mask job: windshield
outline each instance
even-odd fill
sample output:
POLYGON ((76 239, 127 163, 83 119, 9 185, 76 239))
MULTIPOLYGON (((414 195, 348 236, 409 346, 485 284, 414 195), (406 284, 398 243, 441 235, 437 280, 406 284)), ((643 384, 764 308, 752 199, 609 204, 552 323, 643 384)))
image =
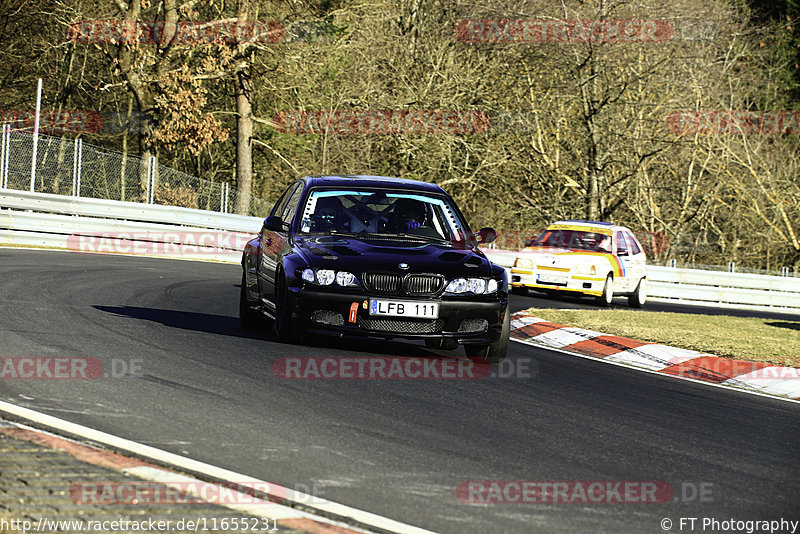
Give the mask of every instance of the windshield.
POLYGON ((398 193, 370 190, 314 190, 310 195, 302 213, 300 233, 311 234, 370 234, 439 239, 448 241, 461 240, 466 233, 466 224, 458 218, 452 205, 444 198, 423 193, 398 193))
POLYGON ((611 236, 599 232, 572 230, 548 230, 541 233, 533 245, 539 246, 586 250, 611 253, 611 236))

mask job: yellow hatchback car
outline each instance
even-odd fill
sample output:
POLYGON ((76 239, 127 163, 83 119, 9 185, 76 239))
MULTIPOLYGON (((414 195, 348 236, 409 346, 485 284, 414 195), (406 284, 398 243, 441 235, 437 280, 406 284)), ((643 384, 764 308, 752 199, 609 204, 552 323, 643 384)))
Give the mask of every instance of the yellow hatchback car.
POLYGON ((552 223, 527 247, 520 252, 511 271, 511 286, 514 293, 526 293, 528 288, 552 293, 567 292, 594 296, 602 306, 609 306, 616 295, 627 295, 629 304, 634 307, 642 307, 646 301, 646 256, 643 248, 632 232, 625 227, 602 222, 577 220, 568 220, 552 223))

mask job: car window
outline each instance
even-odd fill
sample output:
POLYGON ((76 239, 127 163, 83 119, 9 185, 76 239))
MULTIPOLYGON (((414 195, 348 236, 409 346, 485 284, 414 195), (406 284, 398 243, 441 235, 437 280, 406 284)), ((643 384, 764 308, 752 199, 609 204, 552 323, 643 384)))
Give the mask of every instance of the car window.
POLYGON ((456 216, 456 211, 446 198, 419 192, 411 193, 400 193, 371 190, 339 190, 313 189, 303 209, 300 233, 340 233, 410 235, 446 240, 457 240, 467 232, 468 226, 456 216))
POLYGON ((282 214, 287 202, 296 188, 299 187, 299 183, 295 182, 288 187, 287 188, 273 207, 270 215, 281 217, 281 213, 282 214))
POLYGON ((641 249, 638 243, 633 234, 629 232, 625 232, 626 236, 626 239, 628 243, 630 248, 631 254, 636 255, 641 253, 641 249))
POLYGON ((610 252, 610 236, 604 234, 599 232, 572 230, 556 230, 548 229, 543 232, 535 242, 536 245, 541 246, 559 248, 567 248, 581 250, 587 250, 601 252, 610 252))
POLYGON ((293 218, 303 192, 303 188, 301 183, 300 182, 292 193, 282 211, 281 218, 285 223, 290 224, 293 218))
POLYGON ((623 232, 617 232, 615 233, 617 244, 617 255, 630 255, 630 248, 626 240, 623 232))

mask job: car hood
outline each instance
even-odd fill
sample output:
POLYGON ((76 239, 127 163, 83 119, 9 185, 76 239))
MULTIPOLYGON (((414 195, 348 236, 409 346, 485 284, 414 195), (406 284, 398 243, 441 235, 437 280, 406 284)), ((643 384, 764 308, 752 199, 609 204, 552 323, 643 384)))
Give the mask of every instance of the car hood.
POLYGON ((491 276, 491 264, 481 252, 474 249, 460 250, 446 244, 413 240, 375 238, 368 236, 363 237, 327 236, 295 237, 295 247, 304 257, 309 265, 319 268, 329 268, 339 270, 344 270, 358 274, 369 271, 408 273, 432 273, 441 274, 448 278, 476 276, 486 277, 491 276), (408 268, 402 269, 399 264, 407 264, 408 268))

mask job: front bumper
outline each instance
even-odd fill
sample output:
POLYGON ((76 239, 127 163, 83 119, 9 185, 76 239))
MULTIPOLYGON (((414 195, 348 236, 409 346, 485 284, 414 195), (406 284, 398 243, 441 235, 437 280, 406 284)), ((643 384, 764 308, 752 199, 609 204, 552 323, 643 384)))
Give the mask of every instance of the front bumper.
POLYGON ((511 268, 511 287, 523 287, 553 291, 576 292, 593 296, 601 296, 605 282, 605 278, 596 275, 580 274, 568 269, 548 271, 542 271, 535 269, 511 268))
POLYGON ((361 292, 339 293, 297 288, 290 288, 290 297, 293 311, 292 319, 306 331, 318 331, 387 338, 424 339, 435 339, 444 338, 457 340, 461 344, 478 344, 493 343, 500 339, 504 316, 508 311, 508 301, 499 297, 494 300, 473 300, 430 298, 371 296, 361 292), (439 302, 439 319, 420 319, 369 315, 368 304, 370 298, 394 299, 406 301, 439 302), (354 321, 351 321, 351 308, 356 305, 354 321))

